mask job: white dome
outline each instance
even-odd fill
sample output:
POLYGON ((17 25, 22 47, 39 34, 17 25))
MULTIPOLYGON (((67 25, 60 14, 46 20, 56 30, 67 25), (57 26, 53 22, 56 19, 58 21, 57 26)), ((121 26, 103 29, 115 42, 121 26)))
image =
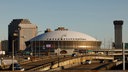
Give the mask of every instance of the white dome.
POLYGON ((42 34, 41 34, 36 37, 35 37, 29 41, 56 41, 60 40, 67 41, 98 41, 96 39, 90 36, 83 33, 72 31, 63 31, 59 30, 57 31, 53 31, 42 34))

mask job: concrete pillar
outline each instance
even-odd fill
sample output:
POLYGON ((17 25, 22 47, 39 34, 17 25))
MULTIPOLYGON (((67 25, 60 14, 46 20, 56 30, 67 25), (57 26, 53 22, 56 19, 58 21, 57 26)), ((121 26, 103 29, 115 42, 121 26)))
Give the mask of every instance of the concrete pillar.
POLYGON ((122 29, 123 21, 121 20, 116 20, 114 21, 113 21, 115 32, 115 47, 116 49, 120 49, 123 48, 122 37, 122 29))

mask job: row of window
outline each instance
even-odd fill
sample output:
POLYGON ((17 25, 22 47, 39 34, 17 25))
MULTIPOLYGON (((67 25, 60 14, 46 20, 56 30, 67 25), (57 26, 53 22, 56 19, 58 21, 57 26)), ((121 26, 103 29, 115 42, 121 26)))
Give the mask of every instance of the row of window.
POLYGON ((52 40, 50 41, 57 40, 87 40, 84 38, 47 38, 48 41, 52 40))

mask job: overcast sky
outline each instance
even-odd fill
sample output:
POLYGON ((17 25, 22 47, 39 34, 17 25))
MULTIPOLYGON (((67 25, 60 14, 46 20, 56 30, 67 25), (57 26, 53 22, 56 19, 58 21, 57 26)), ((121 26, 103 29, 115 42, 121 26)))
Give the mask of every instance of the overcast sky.
POLYGON ((128 42, 128 0, 1 0, 0 3, 0 31, 1 29, 0 36, 1 40, 6 39, 8 39, 8 26, 10 22, 14 19, 20 19, 22 18, 29 19, 31 22, 32 23, 37 25, 39 29, 43 33, 46 28, 50 28, 53 30, 60 26, 62 26, 69 29, 69 30, 81 32, 87 34, 96 38, 104 42, 110 42, 114 41, 114 29, 113 20, 122 20, 124 21, 123 30, 123 42, 128 42))

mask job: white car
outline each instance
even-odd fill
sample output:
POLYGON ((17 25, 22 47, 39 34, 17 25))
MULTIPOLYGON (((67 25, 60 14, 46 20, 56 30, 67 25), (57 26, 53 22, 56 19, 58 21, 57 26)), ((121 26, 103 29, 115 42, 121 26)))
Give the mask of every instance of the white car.
POLYGON ((88 64, 91 64, 92 63, 91 60, 86 60, 87 65, 88 64))

